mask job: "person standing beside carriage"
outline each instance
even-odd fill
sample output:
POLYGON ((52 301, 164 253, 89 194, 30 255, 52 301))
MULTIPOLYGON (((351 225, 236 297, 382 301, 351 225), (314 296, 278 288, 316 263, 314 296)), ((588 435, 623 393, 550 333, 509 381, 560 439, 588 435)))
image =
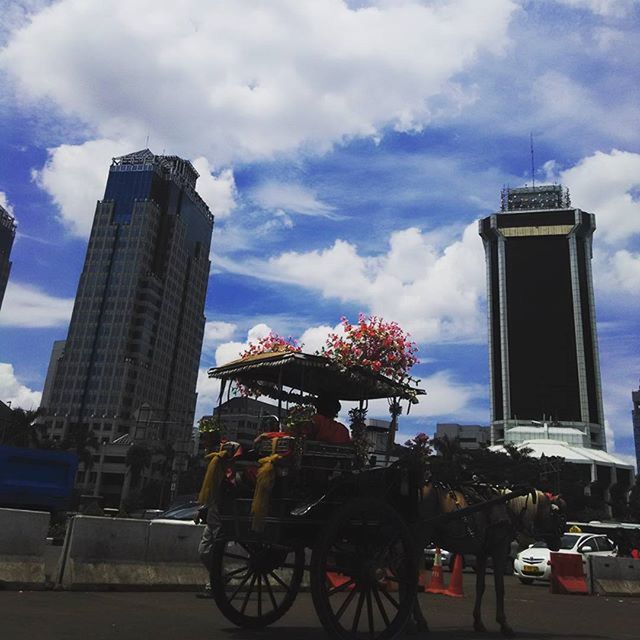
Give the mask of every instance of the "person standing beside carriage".
POLYGON ((201 430, 201 437, 205 451, 205 458, 208 462, 207 469, 198 497, 199 508, 193 520, 197 524, 204 523, 205 527, 198 548, 198 554, 209 575, 209 580, 206 585, 203 593, 197 595, 201 598, 211 598, 213 547, 221 528, 221 521, 218 509, 220 489, 221 485, 215 486, 214 481, 215 468, 218 463, 217 456, 221 443, 221 438, 219 430, 201 430))

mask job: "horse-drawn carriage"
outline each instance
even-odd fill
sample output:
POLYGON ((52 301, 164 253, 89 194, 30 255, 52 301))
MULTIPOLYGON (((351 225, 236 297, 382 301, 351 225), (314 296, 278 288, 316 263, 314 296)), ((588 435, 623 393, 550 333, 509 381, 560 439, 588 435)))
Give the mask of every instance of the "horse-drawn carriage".
MULTIPOLYGON (((399 402, 414 402, 423 391, 359 367, 343 368, 327 358, 289 351, 257 354, 208 371, 211 377, 221 378, 221 399, 226 385, 236 383, 278 399, 280 418, 292 403, 298 406, 321 394, 359 403, 360 417, 370 400, 389 399, 391 417, 386 452, 370 455, 361 431, 353 444, 335 445, 281 432, 257 441, 253 459, 234 458, 231 480, 223 483, 219 505, 222 527, 213 551, 212 588, 217 607, 232 622, 240 627, 261 628, 276 622, 289 610, 302 586, 309 586, 317 616, 331 638, 394 638, 401 634, 415 609, 418 578, 418 546, 422 549, 424 522, 420 509, 424 478, 419 466, 393 456, 399 402), (307 569, 310 582, 304 582, 307 569)), ((465 509, 453 514, 439 514, 435 518, 464 518, 465 509)))

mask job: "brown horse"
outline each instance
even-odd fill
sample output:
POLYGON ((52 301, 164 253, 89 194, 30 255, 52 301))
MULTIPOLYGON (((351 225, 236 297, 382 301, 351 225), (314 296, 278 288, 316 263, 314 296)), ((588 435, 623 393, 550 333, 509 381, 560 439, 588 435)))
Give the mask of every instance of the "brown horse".
MULTIPOLYGON (((421 528, 418 539, 433 542, 441 547, 458 554, 470 554, 476 557, 476 594, 473 612, 474 629, 480 633, 486 630, 481 618, 481 603, 485 588, 485 571, 488 557, 492 557, 496 598, 496 619, 504 635, 509 636, 514 633, 507 623, 504 608, 504 576, 510 553, 511 542, 515 537, 523 545, 543 539, 553 551, 558 549, 564 526, 564 501, 557 497, 535 490, 525 495, 512 498, 506 502, 482 508, 466 516, 446 518, 445 514, 453 514, 470 505, 463 492, 428 483, 423 488, 420 509, 421 528)), ((508 497, 509 490, 485 489, 482 494, 487 498, 508 497)), ((428 629, 417 600, 414 615, 418 628, 428 629)))

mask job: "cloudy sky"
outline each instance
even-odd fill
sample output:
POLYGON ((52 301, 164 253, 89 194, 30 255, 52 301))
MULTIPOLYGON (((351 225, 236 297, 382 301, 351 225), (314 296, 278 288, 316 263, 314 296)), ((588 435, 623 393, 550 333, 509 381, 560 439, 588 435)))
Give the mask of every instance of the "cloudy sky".
POLYGON ((114 4, 100 0, 4 0, 0 9, 0 203, 18 219, 12 275, 0 316, 0 398, 26 408, 38 405, 53 340, 65 338, 95 205, 103 194, 111 157, 144 148, 190 158, 199 172, 198 190, 216 215, 206 313, 208 319, 201 365, 199 413, 211 410, 216 390, 203 373, 210 366, 236 356, 249 339, 271 330, 300 338, 312 351, 343 314, 354 319, 359 311, 398 321, 420 345, 421 362, 415 370, 430 394, 404 424, 404 432, 431 431, 440 420, 487 424, 489 417, 484 255, 475 221, 498 209, 500 188, 531 183, 529 135, 534 134, 536 182, 561 182, 570 188, 573 204, 597 215, 593 263, 609 447, 622 454, 632 453, 631 392, 640 377, 640 161, 639 79, 640 3, 636 0, 245 0, 131 0, 114 4))

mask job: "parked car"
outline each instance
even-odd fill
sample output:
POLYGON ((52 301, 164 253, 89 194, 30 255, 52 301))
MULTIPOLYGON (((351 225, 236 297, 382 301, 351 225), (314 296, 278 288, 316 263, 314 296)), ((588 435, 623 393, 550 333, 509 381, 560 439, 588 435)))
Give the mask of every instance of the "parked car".
MULTIPOLYGON (((514 562, 514 574, 524 584, 529 584, 537 580, 549 581, 551 572, 550 559, 550 551, 545 542, 536 542, 518 554, 514 562)), ((617 547, 607 536, 603 535, 571 533, 567 533, 562 536, 559 553, 581 553, 584 566, 589 556, 617 556, 617 547)))
POLYGON ((193 501, 175 506, 157 516, 154 520, 170 520, 193 521, 198 510, 199 504, 194 501, 193 501))

